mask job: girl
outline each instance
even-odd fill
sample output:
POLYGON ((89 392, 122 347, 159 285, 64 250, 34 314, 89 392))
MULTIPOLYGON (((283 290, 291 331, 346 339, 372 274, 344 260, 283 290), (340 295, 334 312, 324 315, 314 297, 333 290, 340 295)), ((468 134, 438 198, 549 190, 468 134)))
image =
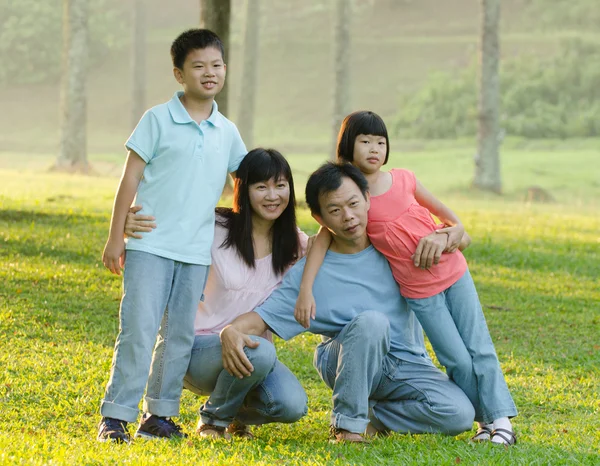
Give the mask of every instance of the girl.
MULTIPOLYGON (((511 445, 517 443, 509 418, 518 414, 505 382, 466 261, 460 250, 467 246, 470 240, 457 216, 427 190, 409 170, 393 169, 388 172, 381 171, 389 156, 389 140, 384 121, 373 112, 361 111, 350 114, 344 119, 338 136, 337 161, 353 163, 364 174, 369 184, 370 204, 367 231, 372 244, 387 258, 403 295, 424 329, 441 364, 445 366, 448 375, 468 396, 475 408, 479 428, 472 440, 511 445), (431 214, 440 219, 444 225, 436 225, 431 214), (434 230, 440 235, 430 235, 434 230)), ((327 231, 323 229, 308 256, 295 313, 297 320, 306 327, 315 314, 312 285, 329 244, 330 238, 327 231)))

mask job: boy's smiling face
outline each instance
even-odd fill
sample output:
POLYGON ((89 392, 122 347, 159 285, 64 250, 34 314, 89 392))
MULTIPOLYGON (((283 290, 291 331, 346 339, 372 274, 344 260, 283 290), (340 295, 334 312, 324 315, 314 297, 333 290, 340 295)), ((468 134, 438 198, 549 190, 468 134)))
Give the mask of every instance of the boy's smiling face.
POLYGON ((200 100, 213 99, 222 89, 225 81, 226 71, 226 67, 220 49, 213 47, 199 49, 195 49, 189 52, 183 65, 183 69, 174 68, 174 75, 176 79, 183 87, 184 91, 189 97, 200 100))

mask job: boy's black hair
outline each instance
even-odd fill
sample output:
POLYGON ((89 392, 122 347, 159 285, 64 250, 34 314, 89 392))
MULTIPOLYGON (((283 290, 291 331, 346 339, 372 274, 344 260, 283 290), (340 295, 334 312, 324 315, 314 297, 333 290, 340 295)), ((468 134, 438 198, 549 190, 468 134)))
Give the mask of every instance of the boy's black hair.
POLYGON ((305 195, 306 201, 310 209, 313 214, 321 215, 321 209, 319 201, 320 196, 334 191, 340 187, 344 178, 350 178, 359 188, 366 200, 368 189, 368 182, 364 176, 358 168, 346 162, 327 162, 318 168, 308 179, 305 190, 305 195))
POLYGON ((190 52, 197 49, 203 49, 211 47, 217 48, 221 53, 224 62, 225 56, 223 43, 217 34, 207 29, 196 29, 190 29, 180 34, 173 42, 171 46, 171 55, 173 66, 179 69, 183 69, 184 62, 190 52))
POLYGON ((252 231, 252 219, 253 211, 250 203, 249 186, 254 183, 263 182, 273 179, 277 180, 282 178, 288 181, 290 193, 288 205, 279 217, 275 221, 272 228, 272 264, 274 272, 281 274, 299 258, 299 243, 295 212, 295 196, 293 179, 291 169, 288 162, 277 150, 257 148, 250 151, 240 164, 236 174, 234 189, 233 208, 216 208, 218 216, 217 223, 227 229, 227 235, 221 246, 222 248, 235 247, 246 264, 252 268, 256 267, 252 231))
POLYGON ((337 160, 353 163, 353 154, 356 137, 361 134, 385 137, 386 141, 386 154, 384 164, 388 161, 390 147, 387 129, 381 117, 375 113, 370 111, 358 111, 350 114, 344 118, 338 135, 337 148, 337 160))

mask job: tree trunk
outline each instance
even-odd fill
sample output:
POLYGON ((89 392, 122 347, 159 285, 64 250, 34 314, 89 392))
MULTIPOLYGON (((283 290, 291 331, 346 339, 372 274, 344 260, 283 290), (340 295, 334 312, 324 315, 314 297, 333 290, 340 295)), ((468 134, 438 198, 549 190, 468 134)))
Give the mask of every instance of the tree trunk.
POLYGON ((330 158, 335 160, 336 156, 336 150, 337 138, 342 121, 349 111, 350 105, 350 36, 351 6, 349 0, 336 0, 335 7, 334 42, 334 94, 332 126, 333 143, 330 158))
POLYGON ((146 32, 146 13, 145 0, 133 0, 132 5, 132 37, 131 60, 131 75, 132 79, 131 84, 131 128, 134 129, 146 109, 146 32))
MULTIPOLYGON (((226 63, 229 60, 230 24, 231 0, 200 0, 200 27, 208 29, 214 32, 219 36, 223 43, 225 51, 225 55, 224 59, 226 63)), ((227 79, 223 88, 216 98, 220 112, 227 117, 228 115, 228 86, 227 79)))
POLYGON ((54 168, 60 171, 77 171, 87 173, 89 169, 87 157, 86 122, 87 97, 86 90, 88 43, 88 0, 63 0, 63 67, 61 84, 60 149, 54 168))
POLYGON ((502 189, 501 182, 499 152, 499 147, 501 140, 499 128, 499 107, 500 103, 499 92, 499 32, 500 0, 481 0, 481 31, 480 66, 478 130, 478 151, 475 162, 475 176, 473 182, 473 186, 480 189, 500 194, 502 189))
POLYGON ((246 14, 244 44, 244 53, 242 74, 243 74, 240 99, 240 108, 237 126, 246 145, 249 149, 253 147, 254 119, 255 108, 256 86, 258 68, 259 52, 260 0, 246 0, 246 14))

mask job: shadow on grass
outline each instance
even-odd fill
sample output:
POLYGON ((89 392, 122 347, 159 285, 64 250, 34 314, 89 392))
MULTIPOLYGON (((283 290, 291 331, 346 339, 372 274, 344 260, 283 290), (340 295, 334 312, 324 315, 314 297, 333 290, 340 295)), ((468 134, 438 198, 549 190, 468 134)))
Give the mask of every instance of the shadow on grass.
POLYGON ((83 266, 95 263, 99 260, 102 249, 102 243, 108 230, 107 217, 99 214, 81 214, 53 213, 19 210, 0 210, 0 225, 6 221, 7 229, 2 235, 4 239, 1 254, 6 256, 43 257, 62 263, 78 264, 83 266))

